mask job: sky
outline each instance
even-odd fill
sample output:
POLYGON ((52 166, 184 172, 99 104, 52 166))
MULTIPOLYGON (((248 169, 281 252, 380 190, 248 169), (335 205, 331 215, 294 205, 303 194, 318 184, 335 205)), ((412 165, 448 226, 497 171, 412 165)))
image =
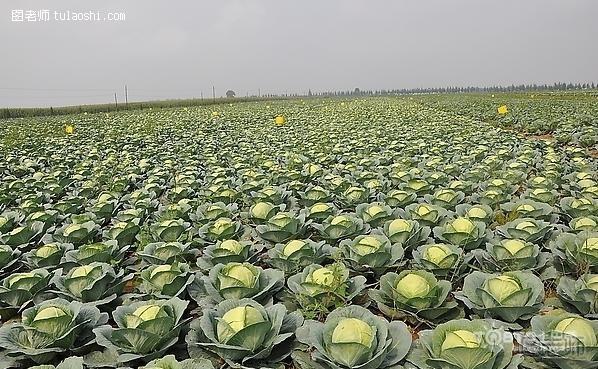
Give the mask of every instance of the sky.
POLYGON ((211 97, 213 85, 219 97, 231 88, 240 96, 271 93, 305 93, 312 91, 460 86, 480 86, 564 82, 598 82, 598 0, 216 0, 0 0, 0 107, 31 106, 53 106, 113 102, 115 92, 119 101, 124 101, 124 86, 127 85, 129 101, 198 97, 211 97), (67 11, 78 15, 98 11, 100 20, 64 20, 67 11), (105 20, 116 14, 124 14, 124 21, 105 20))

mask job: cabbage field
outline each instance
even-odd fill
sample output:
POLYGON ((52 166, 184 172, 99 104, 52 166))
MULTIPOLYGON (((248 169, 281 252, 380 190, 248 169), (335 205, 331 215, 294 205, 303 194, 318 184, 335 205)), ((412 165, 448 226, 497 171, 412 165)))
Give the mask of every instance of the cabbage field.
POLYGON ((543 94, 531 97, 527 94, 433 95, 364 98, 258 101, 200 107, 153 109, 0 120, 0 368, 76 369, 89 368, 198 369, 240 368, 349 369, 504 369, 529 368, 598 369, 598 99, 595 94, 543 94))

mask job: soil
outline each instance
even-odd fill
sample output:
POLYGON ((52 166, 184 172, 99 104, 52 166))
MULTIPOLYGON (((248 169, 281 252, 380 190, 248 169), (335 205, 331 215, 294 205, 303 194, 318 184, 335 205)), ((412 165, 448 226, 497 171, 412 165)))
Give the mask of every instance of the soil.
POLYGON ((554 138, 553 134, 547 133, 548 134, 536 135, 526 135, 526 138, 534 140, 540 140, 553 141, 554 139, 554 138))

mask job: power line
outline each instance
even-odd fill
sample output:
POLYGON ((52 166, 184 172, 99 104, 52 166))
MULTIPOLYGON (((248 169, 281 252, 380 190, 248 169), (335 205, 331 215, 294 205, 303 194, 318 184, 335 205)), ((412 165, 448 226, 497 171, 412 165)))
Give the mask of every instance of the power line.
MULTIPOLYGON (((49 92, 53 91, 68 92, 93 91, 104 91, 112 93, 115 90, 110 88, 105 89, 99 88, 79 88, 81 89, 73 88, 36 88, 14 87, 0 87, 0 90, 13 91, 30 91, 49 92)), ((176 93, 181 92, 195 92, 199 93, 201 90, 198 88, 179 89, 175 88, 171 89, 167 88, 158 87, 156 88, 134 88, 134 91, 149 92, 164 92, 164 91, 176 93)))
POLYGON ((102 97, 106 97, 110 98, 112 94, 103 94, 101 95, 55 95, 35 96, 13 95, 0 95, 0 98, 16 98, 21 99, 25 98, 30 99, 50 99, 73 98, 83 98, 102 97))
POLYGON ((49 88, 30 88, 10 87, 0 87, 0 90, 19 91, 61 91, 65 92, 72 91, 112 91, 112 89, 89 89, 91 88, 83 89, 71 89, 49 88))

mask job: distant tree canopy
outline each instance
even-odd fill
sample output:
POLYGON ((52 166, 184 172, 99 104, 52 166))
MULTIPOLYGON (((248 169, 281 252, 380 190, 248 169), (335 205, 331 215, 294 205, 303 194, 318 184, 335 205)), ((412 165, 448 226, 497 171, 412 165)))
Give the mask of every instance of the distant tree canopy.
MULTIPOLYGON (((531 91, 561 91, 574 90, 595 89, 597 87, 595 82, 587 83, 560 83, 550 84, 525 84, 505 86, 487 86, 483 87, 469 86, 454 86, 430 88, 395 89, 387 90, 362 90, 356 87, 354 90, 338 91, 311 92, 308 96, 379 96, 410 94, 435 93, 460 93, 483 92, 508 92, 531 91)), ((284 93, 284 97, 289 96, 284 93)))
POLYGON ((226 97, 229 98, 234 98, 236 94, 233 90, 228 90, 226 93, 226 97))

